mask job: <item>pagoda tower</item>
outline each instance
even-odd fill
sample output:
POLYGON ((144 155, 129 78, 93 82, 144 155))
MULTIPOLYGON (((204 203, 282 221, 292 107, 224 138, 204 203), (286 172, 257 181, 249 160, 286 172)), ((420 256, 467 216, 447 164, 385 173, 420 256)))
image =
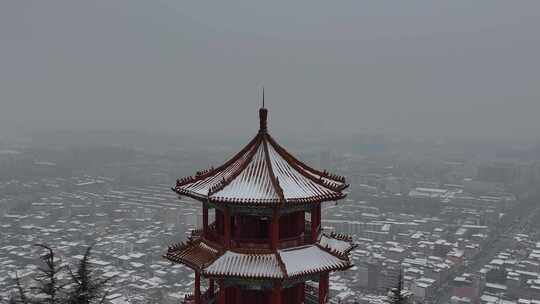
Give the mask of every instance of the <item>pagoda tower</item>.
POLYGON ((343 191, 348 185, 343 177, 314 169, 297 159, 275 141, 268 132, 267 125, 268 112, 264 105, 259 111, 260 128, 255 137, 239 152, 221 166, 197 172, 194 176, 179 179, 172 189, 180 196, 188 196, 202 203, 203 228, 191 232, 188 241, 170 246, 164 256, 167 260, 185 265, 195 272, 194 293, 185 297, 184 303, 246 304, 251 303, 264 304, 329 303, 329 274, 334 271, 346 270, 352 266, 348 254, 354 247, 350 237, 324 232, 321 226, 321 206, 323 202, 336 201, 345 197, 343 191), (208 280, 206 290, 201 291, 201 280, 208 280), (209 213, 213 210, 215 221, 209 223, 209 213))

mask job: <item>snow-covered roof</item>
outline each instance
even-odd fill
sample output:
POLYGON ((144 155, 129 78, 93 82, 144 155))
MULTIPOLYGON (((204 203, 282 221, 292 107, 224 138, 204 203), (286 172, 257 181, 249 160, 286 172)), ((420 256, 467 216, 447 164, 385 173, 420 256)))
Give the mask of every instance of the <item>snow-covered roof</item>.
POLYGON ((276 142, 266 131, 266 121, 263 128, 262 119, 266 118, 266 114, 261 115, 261 128, 256 136, 238 153, 223 165, 216 168, 200 171, 195 175, 178 180, 173 190, 179 194, 188 196, 201 200, 222 203, 257 205, 277 205, 283 203, 309 203, 336 200, 346 197, 341 191, 346 188, 345 178, 311 168, 294 157, 276 142))
POLYGON ((334 236, 329 236, 325 234, 321 234, 321 236, 318 242, 321 247, 329 249, 331 251, 339 254, 342 255, 346 253, 351 250, 354 246, 351 240, 348 240, 334 236))
POLYGON ((351 265, 347 259, 340 258, 326 251, 315 245, 309 245, 281 250, 276 252, 255 254, 253 253, 243 253, 227 251, 204 269, 204 274, 210 276, 231 276, 247 278, 264 278, 277 279, 343 269, 351 265))
POLYGON ((195 269, 200 270, 208 263, 214 259, 218 256, 218 249, 212 247, 201 240, 189 242, 186 244, 180 244, 173 246, 169 247, 164 257, 170 261, 183 264, 195 269))
POLYGON ((346 236, 336 235, 329 236, 323 234, 320 239, 326 244, 331 244, 332 250, 330 246, 324 247, 319 244, 308 245, 273 251, 267 251, 243 249, 239 251, 222 249, 218 244, 213 245, 201 239, 193 240, 187 243, 170 247, 164 257, 173 262, 183 264, 202 272, 208 276, 229 276, 247 278, 254 278, 277 279, 345 269, 351 266, 348 253, 352 243, 344 238, 346 236))
POLYGON ((305 247, 292 248, 278 251, 285 266, 285 268, 289 277, 316 273, 335 270, 344 269, 351 265, 349 261, 337 257, 331 254, 315 245, 303 246, 305 247))
POLYGON ((246 254, 227 251, 205 269, 204 274, 212 276, 232 276, 252 278, 283 278, 283 272, 281 271, 278 259, 274 253, 264 254, 246 254))

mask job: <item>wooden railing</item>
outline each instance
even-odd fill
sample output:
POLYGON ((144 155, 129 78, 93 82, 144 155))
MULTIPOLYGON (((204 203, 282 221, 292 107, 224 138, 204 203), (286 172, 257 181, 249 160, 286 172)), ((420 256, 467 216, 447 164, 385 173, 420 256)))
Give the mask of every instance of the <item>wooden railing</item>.
MULTIPOLYGON (((270 239, 249 238, 245 238, 233 237, 231 240, 231 248, 243 248, 266 249, 270 249, 270 239)), ((303 233, 302 235, 286 238, 281 238, 279 241, 279 248, 286 248, 300 246, 308 244, 311 244, 311 233, 303 233)), ((219 243, 223 243, 224 238, 217 230, 215 223, 208 226, 208 231, 206 235, 206 238, 214 242, 219 243)), ((202 236, 202 229, 192 231, 192 236, 202 236)))
MULTIPOLYGON (((305 284, 305 297, 304 304, 319 304, 319 289, 316 287, 311 285, 305 284)), ((201 304, 211 304, 216 302, 217 297, 217 293, 210 293, 208 289, 206 292, 201 295, 201 304)), ((181 304, 195 304, 195 299, 193 294, 186 294, 181 304)), ((331 299, 327 296, 325 303, 332 304, 340 304, 336 299, 331 299)))

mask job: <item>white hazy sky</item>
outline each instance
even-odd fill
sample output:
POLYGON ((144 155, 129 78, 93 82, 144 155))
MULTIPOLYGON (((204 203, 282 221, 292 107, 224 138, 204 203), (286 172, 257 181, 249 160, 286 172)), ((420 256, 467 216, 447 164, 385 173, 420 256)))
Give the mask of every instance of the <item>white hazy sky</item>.
POLYGON ((250 133, 257 128, 257 87, 264 83, 270 111, 270 127, 280 133, 380 131, 405 134, 539 137, 540 131, 540 1, 510 0, 385 1, 282 1, 64 0, 2 0, 0 4, 0 128, 68 128, 165 130, 182 133, 250 133))

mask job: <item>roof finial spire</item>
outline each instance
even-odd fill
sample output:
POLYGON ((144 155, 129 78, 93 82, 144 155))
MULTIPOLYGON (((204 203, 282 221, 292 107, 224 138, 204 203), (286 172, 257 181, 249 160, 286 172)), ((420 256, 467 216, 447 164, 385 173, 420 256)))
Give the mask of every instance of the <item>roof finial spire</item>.
POLYGON ((267 119, 268 111, 265 107, 265 100, 264 91, 264 87, 262 87, 262 106, 259 110, 260 129, 259 132, 263 132, 263 133, 267 131, 267 119))

